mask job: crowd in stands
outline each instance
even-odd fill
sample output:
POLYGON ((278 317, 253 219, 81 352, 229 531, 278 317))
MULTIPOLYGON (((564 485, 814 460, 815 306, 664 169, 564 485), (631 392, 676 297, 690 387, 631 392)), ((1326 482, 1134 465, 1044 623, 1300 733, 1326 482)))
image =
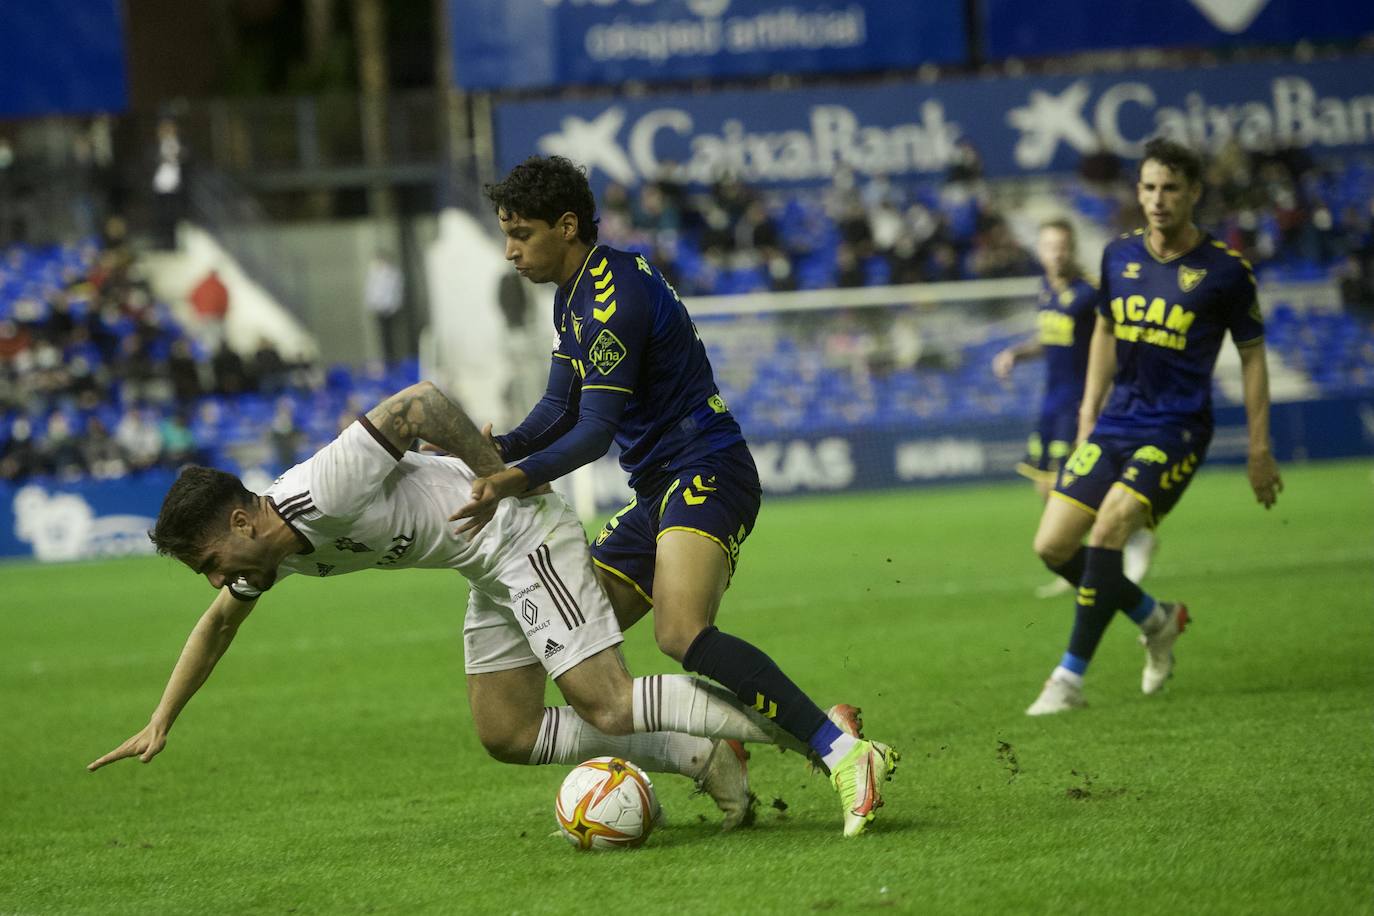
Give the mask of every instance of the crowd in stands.
MULTIPOLYGON (((826 188, 764 193, 729 177, 700 192, 674 179, 672 169, 633 192, 611 183, 602 194, 601 232, 608 243, 645 252, 685 296, 1025 276, 1038 273, 1032 257, 1013 233, 994 186, 985 181, 977 151, 964 142, 954 163, 940 179, 899 184, 881 176, 862 179, 843 169, 826 188)), ((1374 301, 1374 161, 1318 162, 1304 152, 1286 149, 1269 155, 1249 154, 1233 143, 1209 161, 1199 216, 1201 224, 1246 256, 1262 272, 1280 279, 1323 279, 1335 273, 1351 303, 1374 301)), ((1106 153, 1084 157, 1079 174, 1057 190, 1081 216, 1114 234, 1140 225, 1132 178, 1121 159, 1106 153)))
POLYGON ((19 480, 34 476, 114 478, 155 467, 171 467, 206 457, 208 446, 218 440, 204 429, 207 414, 221 413, 238 396, 266 397, 320 388, 319 373, 309 366, 289 364, 266 339, 246 360, 219 335, 218 342, 193 338, 139 276, 135 258, 119 220, 111 220, 102 238, 77 246, 11 246, 0 255, 0 480, 19 480))
MULTIPOLYGON (((329 440, 364 407, 417 378, 414 358, 360 373, 290 363, 266 340, 246 356, 229 347, 222 330, 226 304, 211 276, 190 296, 196 318, 185 328, 140 278, 137 261, 116 219, 99 239, 79 245, 0 249, 0 480, 110 478, 194 460, 228 468, 282 469, 329 440)), ((843 172, 826 188, 780 195, 728 180, 698 191, 666 178, 631 192, 612 184, 601 196, 602 239, 648 253, 685 296, 1034 275, 1037 269, 983 180, 976 151, 968 146, 940 182, 908 185, 843 172)), ((992 354, 1010 342, 994 306, 979 334, 966 316, 906 308, 731 319, 727 327, 701 322, 723 392, 751 436, 783 435, 805 429, 1022 418, 1034 409, 1039 369, 1022 365, 1007 385, 986 370, 992 354)), ((1271 352, 1331 395, 1374 389, 1374 163, 1357 160, 1336 168, 1299 155, 1249 156, 1231 148, 1210 162, 1200 222, 1266 270, 1288 279, 1323 278, 1337 281, 1351 309, 1333 315, 1267 302, 1271 352)), ((1081 215, 1111 229, 1129 228, 1137 219, 1129 177, 1112 157, 1090 157, 1063 195, 1081 215)))

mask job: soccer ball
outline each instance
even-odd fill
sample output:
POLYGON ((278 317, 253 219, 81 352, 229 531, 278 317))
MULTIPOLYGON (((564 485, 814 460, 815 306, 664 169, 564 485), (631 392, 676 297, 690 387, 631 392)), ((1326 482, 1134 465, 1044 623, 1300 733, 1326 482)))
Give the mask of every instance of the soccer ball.
POLYGON ((581 850, 632 848, 644 843, 659 817, 660 809, 652 784, 646 774, 635 765, 621 758, 602 756, 584 762, 572 770, 564 780, 556 797, 555 813, 560 830, 569 843, 581 850))

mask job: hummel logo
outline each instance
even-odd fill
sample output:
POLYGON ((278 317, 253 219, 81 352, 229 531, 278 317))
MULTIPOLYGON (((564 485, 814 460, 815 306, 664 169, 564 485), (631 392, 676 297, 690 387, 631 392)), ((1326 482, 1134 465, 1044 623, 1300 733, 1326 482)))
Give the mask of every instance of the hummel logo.
POLYGON ((553 640, 547 640, 543 656, 546 660, 564 649, 564 647, 553 640))

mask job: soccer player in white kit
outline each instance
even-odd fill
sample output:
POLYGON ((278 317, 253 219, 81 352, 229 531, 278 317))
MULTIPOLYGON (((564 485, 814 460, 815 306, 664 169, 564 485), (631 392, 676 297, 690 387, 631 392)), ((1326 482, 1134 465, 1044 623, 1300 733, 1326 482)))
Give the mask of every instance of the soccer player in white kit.
POLYGON ((774 743, 805 754, 807 750, 724 690, 684 674, 631 678, 619 649, 623 638, 610 604, 596 579, 583 529, 567 504, 548 490, 498 502, 490 512, 455 529, 449 514, 468 499, 474 479, 505 467, 462 409, 432 384, 423 381, 383 401, 308 460, 288 470, 261 495, 251 494, 234 475, 203 467, 185 468, 169 491, 151 536, 158 549, 203 574, 218 593, 192 632, 148 725, 89 766, 90 771, 129 756, 148 762, 162 750, 174 720, 209 675, 264 592, 287 575, 335 576, 367 569, 435 568, 457 570, 471 585, 463 632, 468 694, 477 735, 493 758, 515 764, 575 764, 599 754, 626 757, 649 770, 693 777, 723 811, 726 830, 752 819, 753 803, 740 742, 774 743), (554 678, 570 707, 543 707, 545 676, 554 678), (406 451, 417 438, 445 450, 447 457, 406 451))

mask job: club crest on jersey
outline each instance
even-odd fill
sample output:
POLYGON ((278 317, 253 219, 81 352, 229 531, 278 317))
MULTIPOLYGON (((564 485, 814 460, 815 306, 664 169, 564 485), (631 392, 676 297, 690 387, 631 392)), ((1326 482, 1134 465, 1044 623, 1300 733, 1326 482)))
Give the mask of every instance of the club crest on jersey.
POLYGON ((1190 292, 1197 287, 1206 275, 1207 271, 1190 268, 1181 264, 1179 268, 1178 280, 1180 288, 1183 292, 1190 292))
POLYGON ((625 346, 608 328, 604 328, 594 340, 588 352, 588 361, 603 375, 607 375, 623 360, 627 353, 625 346))
POLYGON ((1127 279, 1136 279, 1140 278, 1140 274, 1141 264, 1137 262, 1128 262, 1125 267, 1121 276, 1127 279))
POLYGON ((1058 299, 1059 305, 1066 308, 1073 303, 1075 296, 1073 289, 1067 289, 1059 293, 1058 299))

